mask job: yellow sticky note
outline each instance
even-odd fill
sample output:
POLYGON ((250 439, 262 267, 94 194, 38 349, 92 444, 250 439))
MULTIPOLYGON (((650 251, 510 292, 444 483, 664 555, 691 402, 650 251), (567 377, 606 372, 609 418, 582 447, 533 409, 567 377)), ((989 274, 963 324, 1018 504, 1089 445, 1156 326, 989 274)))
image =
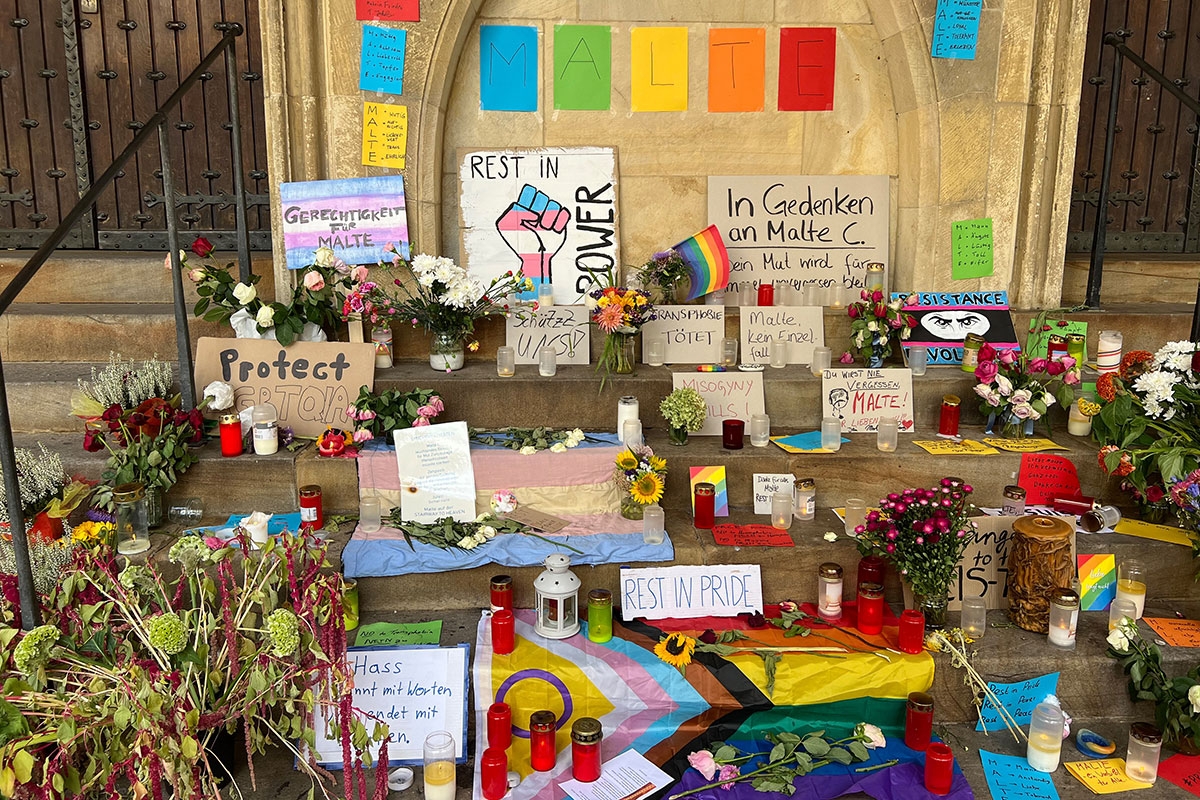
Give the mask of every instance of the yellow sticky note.
POLYGON ((364 103, 362 149, 362 165, 399 169, 405 169, 407 138, 407 107, 403 105, 376 103, 364 103))
POLYGON ((1179 528, 1149 523, 1137 520, 1122 519, 1113 529, 1118 533, 1128 535, 1185 546, 1191 546, 1191 541, 1187 532, 1179 528))
POLYGON ((1069 449, 1045 438, 1008 439, 997 437, 985 437, 982 443, 1005 451, 1022 453, 1029 452, 1036 452, 1046 450, 1064 450, 1069 449))
POLYGON ((959 441, 947 439, 938 439, 936 440, 912 440, 913 444, 935 455, 981 455, 998 454, 998 450, 974 440, 966 439, 959 441))
POLYGON ((683 111, 688 109, 688 30, 683 27, 636 27, 631 29, 631 106, 633 111, 683 111))
POLYGON ((1106 759, 1064 763, 1068 771, 1095 794, 1107 794, 1139 789, 1151 788, 1152 784, 1135 781, 1127 776, 1125 760, 1120 758, 1110 758, 1106 759))

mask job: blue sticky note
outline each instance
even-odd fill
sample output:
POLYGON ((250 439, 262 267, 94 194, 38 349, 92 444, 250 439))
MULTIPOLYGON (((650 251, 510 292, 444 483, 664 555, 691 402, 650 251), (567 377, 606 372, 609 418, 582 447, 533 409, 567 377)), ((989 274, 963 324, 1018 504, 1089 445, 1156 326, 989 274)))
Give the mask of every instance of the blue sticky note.
POLYGON ((982 0, 938 0, 932 40, 931 55, 936 58, 973 60, 975 56, 982 5, 982 0))
MULTIPOLYGON (((817 450, 822 449, 822 439, 820 431, 810 431, 781 438, 776 440, 779 444, 802 450, 817 450)), ((842 436, 841 441, 844 443, 851 441, 847 438, 842 436)))
POLYGON ((480 108, 485 110, 533 112, 537 110, 538 92, 538 32, 536 27, 519 26, 482 25, 480 29, 480 108))
MULTIPOLYGON (((1004 707, 1020 726, 1030 723, 1034 707, 1051 694, 1057 694, 1057 685, 1060 674, 1056 672, 1015 683, 997 683, 989 682, 988 685, 1004 707)), ((977 725, 977 731, 989 730, 994 731, 1003 729, 1004 725, 997 710, 986 698, 980 709, 980 719, 977 725)))
POLYGON ((996 754, 980 749, 979 754, 991 795, 994 800, 1058 800, 1059 796, 1049 774, 1034 770, 1024 757, 996 754))
POLYGON ((406 30, 372 25, 364 25, 362 31, 363 36, 360 63, 360 90, 371 91, 397 95, 403 94, 403 77, 406 49, 406 30))

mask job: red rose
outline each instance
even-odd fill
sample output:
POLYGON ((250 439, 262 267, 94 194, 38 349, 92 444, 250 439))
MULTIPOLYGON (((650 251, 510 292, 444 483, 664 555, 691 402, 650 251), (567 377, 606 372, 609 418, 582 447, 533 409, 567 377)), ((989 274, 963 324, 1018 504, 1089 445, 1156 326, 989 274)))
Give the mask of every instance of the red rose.
POLYGON ((101 416, 101 419, 111 422, 119 420, 122 414, 122 408, 120 404, 114 403, 105 410, 101 416))
POLYGON ((918 323, 915 317, 908 315, 906 317, 906 323, 907 327, 911 328, 915 328, 918 323))
POLYGON ((204 237, 197 237, 191 245, 191 251, 196 255, 202 258, 208 256, 214 249, 213 244, 204 237))
POLYGON ((97 452, 104 448, 103 440, 103 436, 96 431, 92 430, 85 431, 83 446, 86 452, 97 452))
POLYGON ((855 319, 860 316, 860 311, 857 304, 851 304, 847 309, 847 313, 850 318, 855 319))
POLYGON ((980 348, 978 355, 978 362, 990 362, 994 360, 996 356, 996 349, 990 344, 985 342, 980 348))
POLYGON ((1165 496, 1165 492, 1163 488, 1157 485, 1150 485, 1146 491, 1146 498, 1149 503, 1159 503, 1165 496))
POLYGON ((873 290, 871 300, 877 303, 881 302, 883 299, 883 294, 881 290, 873 290))
POLYGON ((882 319, 886 317, 888 309, 887 309, 886 305, 881 302, 877 302, 873 309, 873 313, 876 318, 882 319))
POLYGON ((703 643, 711 645, 717 643, 718 638, 715 632, 711 629, 706 629, 698 638, 698 640, 703 643))

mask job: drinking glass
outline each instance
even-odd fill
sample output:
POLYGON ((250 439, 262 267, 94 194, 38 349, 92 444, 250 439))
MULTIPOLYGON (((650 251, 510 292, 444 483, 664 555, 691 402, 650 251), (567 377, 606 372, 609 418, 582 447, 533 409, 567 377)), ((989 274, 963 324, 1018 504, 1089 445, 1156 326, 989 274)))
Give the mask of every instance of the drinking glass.
POLYGON ((556 348, 549 346, 539 348, 539 375, 543 377, 551 377, 556 375, 556 363, 557 353, 556 348))
POLYGON ((793 514, 792 492, 774 492, 771 498, 771 521, 774 528, 784 530, 789 529, 793 514))
POLYGON ((497 373, 499 377, 511 377, 515 375, 515 351, 513 347, 509 346, 501 346, 497 348, 497 373))
POLYGON ((665 362, 665 341, 661 335, 647 337, 645 349, 645 363, 649 366, 663 366, 665 362))
POLYGON ((841 446, 841 420, 836 417, 826 417, 822 419, 821 430, 821 443, 822 449, 833 451, 839 451, 841 446))
POLYGON ((379 531, 382 525, 381 506, 380 497, 364 497, 360 499, 359 522, 362 532, 371 533, 379 531))
POLYGON ((888 417, 880 417, 877 423, 877 450, 884 452, 894 452, 898 446, 898 420, 894 417, 888 417))
POLYGON ((926 374, 927 370, 927 358, 928 352, 925 347, 917 346, 912 346, 907 349, 908 357, 908 364, 913 376, 922 376, 926 374))
POLYGON ((827 347, 814 347, 812 354, 812 359, 810 363, 810 369, 813 375, 817 377, 821 377, 824 370, 830 368, 832 351, 827 347))
POLYGON ((771 341, 770 346, 770 366, 773 368, 783 368, 787 366, 788 360, 788 342, 780 337, 771 341))
POLYGON ((721 341, 721 364, 727 368, 736 367, 738 362, 738 352, 739 346, 738 339, 731 337, 724 337, 721 341))
POLYGON ((856 536, 855 529, 856 527, 865 523, 866 510, 866 501, 861 498, 847 498, 845 502, 844 514, 845 518, 845 535, 852 537, 856 536))
POLYGON ((751 416, 750 433, 751 445, 755 447, 766 447, 770 441, 770 419, 768 414, 755 414, 751 416))
POLYGON ((987 629, 986 608, 984 599, 979 597, 969 597, 962 600, 961 617, 961 627, 968 636, 974 639, 982 638, 985 634, 987 629))

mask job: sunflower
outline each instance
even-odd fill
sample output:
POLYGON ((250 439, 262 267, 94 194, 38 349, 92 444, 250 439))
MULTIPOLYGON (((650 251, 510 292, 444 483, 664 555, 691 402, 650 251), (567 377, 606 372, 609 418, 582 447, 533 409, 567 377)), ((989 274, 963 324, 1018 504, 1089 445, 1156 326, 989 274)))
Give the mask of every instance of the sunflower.
POLYGON ((631 470, 637 467, 638 461, 637 457, 629 450, 625 450, 618 454, 616 458, 616 466, 623 471, 631 470))
POLYGON ((652 470, 658 473, 662 473, 666 471, 667 466, 667 462, 665 458, 658 456, 651 456, 649 459, 649 464, 652 470))
POLYGON ((664 489, 664 485, 660 476, 653 472, 645 472, 638 476, 636 480, 631 484, 629 492, 633 499, 641 505, 648 505, 656 502, 661 499, 664 489))
POLYGON ((696 640, 680 632, 674 632, 669 634, 655 645, 654 652, 662 661, 677 668, 683 674, 687 665, 691 662, 696 645, 696 640))

